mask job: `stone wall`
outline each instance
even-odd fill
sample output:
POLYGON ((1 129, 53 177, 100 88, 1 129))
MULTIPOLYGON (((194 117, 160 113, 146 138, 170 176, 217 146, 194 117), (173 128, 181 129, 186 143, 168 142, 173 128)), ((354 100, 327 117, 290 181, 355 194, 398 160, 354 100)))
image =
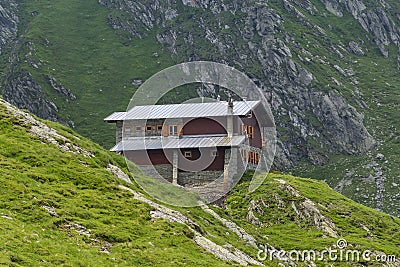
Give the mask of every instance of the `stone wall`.
POLYGON ((163 164, 161 165, 139 165, 139 167, 144 174, 151 177, 158 179, 161 181, 164 179, 172 183, 172 165, 170 164, 163 164))
POLYGON ((191 186, 189 187, 197 186, 201 186, 209 183, 223 176, 223 171, 208 171, 188 172, 184 172, 180 171, 178 175, 178 184, 184 186, 191 186))

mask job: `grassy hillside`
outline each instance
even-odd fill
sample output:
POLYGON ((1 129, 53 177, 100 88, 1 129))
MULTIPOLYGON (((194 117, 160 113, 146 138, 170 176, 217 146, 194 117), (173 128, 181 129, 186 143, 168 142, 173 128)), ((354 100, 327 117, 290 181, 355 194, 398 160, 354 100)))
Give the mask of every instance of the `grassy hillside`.
POLYGON ((113 174, 105 169, 110 163, 123 166, 124 160, 102 149, 98 146, 76 135, 67 128, 54 124, 50 124, 62 135, 95 155, 91 157, 62 151, 54 145, 45 144, 37 138, 31 136, 25 127, 20 125, 20 121, 8 113, 4 106, 0 106, 0 177, 2 185, 0 191, 0 227, 0 264, 10 266, 139 266, 153 266, 157 265, 172 266, 182 265, 186 262, 191 265, 225 265, 204 251, 191 241, 189 232, 186 227, 180 224, 151 219, 149 213, 152 209, 146 204, 136 200, 127 192, 118 189, 117 185, 124 182, 116 180, 113 174), (51 216, 44 207, 53 207, 57 215, 51 216))
MULTIPOLYGON (((151 215, 156 209, 152 203, 134 197, 131 192, 121 189, 121 184, 139 193, 141 189, 134 184, 129 184, 117 178, 108 169, 110 164, 124 170, 124 159, 105 150, 67 128, 55 123, 37 121, 25 113, 16 111, 0 100, 0 207, 0 264, 10 266, 216 266, 238 265, 237 263, 224 261, 197 245, 196 236, 201 236, 222 247, 237 248, 257 260, 258 249, 238 235, 221 220, 218 215, 244 229, 259 245, 267 243, 281 249, 321 249, 335 244, 339 237, 344 237, 354 248, 385 252, 391 255, 400 255, 400 220, 355 203, 330 189, 325 183, 281 174, 270 174, 263 185, 253 194, 247 194, 250 175, 246 176, 227 199, 225 208, 212 207, 217 217, 205 208, 173 208, 198 225, 194 233, 189 225, 157 219, 151 215), (315 221, 316 215, 307 208, 302 209, 302 203, 307 199, 311 201, 320 214, 332 222, 331 226, 337 237, 331 235, 315 221)), ((264 262, 268 266, 278 266, 278 260, 264 262)), ((334 266, 348 266, 342 262, 334 266)), ((317 262, 317 266, 324 266, 323 262, 317 262)), ((380 266, 377 262, 370 266, 380 266)), ((138 172, 132 175, 142 175, 138 172)))
POLYGON ((79 1, 45 0, 47 1, 22 1, 20 8, 21 23, 20 30, 24 36, 19 43, 19 54, 23 56, 33 49, 33 53, 29 56, 35 64, 42 62, 37 69, 30 64, 31 60, 23 62, 21 67, 29 70, 60 109, 59 115, 63 121, 78 129, 81 134, 107 147, 111 147, 114 140, 111 128, 101 120, 116 110, 125 110, 136 87, 132 84, 133 80, 146 80, 149 76, 166 67, 171 65, 171 58, 156 41, 154 32, 148 32, 147 36, 142 39, 132 39, 122 38, 126 33, 115 31, 107 24, 107 18, 111 12, 99 5, 97 0, 79 1), (77 97, 77 101, 67 101, 52 88, 46 76, 55 77, 59 83, 69 90, 77 97), (28 42, 32 43, 31 47, 28 42))
MULTIPOLYGON (((177 62, 186 61, 195 54, 198 59, 235 62, 250 57, 249 46, 236 26, 243 24, 244 13, 238 10, 235 14, 229 11, 214 14, 210 10, 187 7, 178 1, 177 7, 179 15, 165 23, 165 27, 154 26, 151 30, 142 29, 140 40, 122 29, 113 29, 107 22, 108 18, 120 18, 129 24, 134 14, 129 11, 103 7, 97 0, 71 1, 51 0, 32 1, 24 0, 19 2, 19 14, 20 20, 18 41, 12 49, 20 58, 17 68, 29 71, 33 79, 45 90, 47 95, 58 106, 60 119, 78 132, 106 148, 114 144, 114 127, 103 122, 103 118, 117 110, 124 110, 137 86, 131 83, 135 80, 145 80, 156 72, 177 62), (178 54, 172 55, 156 38, 157 33, 163 33, 169 30, 181 33, 192 33, 194 44, 182 39, 183 34, 177 35, 175 47, 178 54), (221 41, 225 40, 228 48, 222 55, 216 44, 211 44, 205 37, 205 29, 198 29, 196 22, 201 17, 221 41), (76 100, 69 99, 53 90, 48 77, 53 77, 76 96, 76 100)), ((296 14, 287 10, 282 0, 272 0, 267 3, 282 18, 282 22, 272 35, 285 41, 291 51, 294 61, 312 73, 315 78, 310 91, 325 92, 334 89, 344 96, 348 102, 365 115, 364 123, 377 142, 377 146, 368 154, 356 156, 331 153, 318 145, 318 137, 308 136, 305 145, 293 139, 291 128, 287 128, 290 118, 286 115, 276 114, 276 121, 284 127, 278 127, 279 138, 291 146, 291 155, 310 148, 329 156, 329 162, 323 166, 313 166, 306 157, 292 172, 296 175, 326 180, 331 186, 359 202, 398 216, 400 212, 399 201, 400 154, 399 109, 400 96, 398 89, 400 85, 396 59, 397 48, 393 45, 387 46, 390 56, 383 58, 373 40, 375 36, 365 31, 349 12, 343 12, 343 17, 337 17, 326 10, 322 1, 316 0, 309 1, 317 8, 312 13, 295 4, 304 17, 299 19, 296 14), (344 51, 350 41, 357 41, 364 52, 364 57, 344 51), (350 75, 340 73, 335 65, 345 70, 352 69, 355 73, 350 75), (385 155, 385 160, 375 160, 378 153, 385 155), (309 25, 321 27, 324 34, 309 25), (360 106, 358 101, 364 101, 365 106, 360 106)), ((260 63, 256 60, 244 65, 244 72, 260 80, 268 87, 267 78, 260 63)), ((387 1, 390 6, 386 11, 397 24, 398 1, 387 1)), ((310 111, 305 121, 322 132, 326 131, 310 111)), ((0 69, 7 68, 9 54, 4 53, 0 55, 0 69)), ((260 45, 263 37, 256 34, 254 42, 260 45)), ((171 93, 166 101, 173 102, 177 96, 171 93)), ((363 1, 369 5, 380 5, 371 1, 363 1)), ((113 1, 117 5, 126 1, 113 1)), ((6 75, 1 71, 0 79, 6 75)))

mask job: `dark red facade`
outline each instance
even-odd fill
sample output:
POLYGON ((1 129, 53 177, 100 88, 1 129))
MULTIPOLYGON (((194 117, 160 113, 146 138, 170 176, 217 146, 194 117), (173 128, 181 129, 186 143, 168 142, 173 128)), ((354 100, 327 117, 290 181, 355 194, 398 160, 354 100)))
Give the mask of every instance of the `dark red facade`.
POLYGON ((221 134, 227 134, 227 132, 224 126, 225 122, 224 122, 223 118, 195 118, 193 119, 188 119, 184 120, 183 133, 183 135, 200 135, 221 134))
POLYGON ((249 138, 249 145, 254 147, 261 148, 262 146, 262 137, 260 127, 255 116, 250 116, 252 117, 241 117, 242 125, 250 126, 253 127, 254 131, 253 137, 251 138, 249 138))
MULTIPOLYGON (((225 148, 219 147, 215 149, 208 148, 200 149, 196 148, 180 149, 178 155, 179 162, 178 169, 185 171, 192 171, 207 170, 212 171, 219 170, 223 170, 224 166, 225 154, 225 148), (190 157, 185 157, 185 152, 190 152, 190 157), (204 164, 200 164, 201 161, 204 164), (204 165, 204 168, 201 166, 204 165)), ((173 151, 170 149, 166 150, 158 149, 151 150, 129 151, 125 151, 124 154, 127 159, 139 165, 153 165, 172 164, 173 158, 173 151)))

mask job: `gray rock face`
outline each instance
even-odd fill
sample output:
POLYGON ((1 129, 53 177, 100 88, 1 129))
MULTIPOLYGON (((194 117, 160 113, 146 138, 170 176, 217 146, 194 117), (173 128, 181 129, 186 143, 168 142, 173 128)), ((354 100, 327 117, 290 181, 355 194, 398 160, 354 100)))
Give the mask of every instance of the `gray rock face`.
POLYGON ((365 31, 369 33, 373 36, 373 40, 376 44, 384 57, 388 57, 389 53, 386 48, 386 46, 392 43, 400 47, 400 29, 396 25, 394 21, 390 18, 385 10, 389 8, 389 5, 383 1, 376 5, 368 8, 361 0, 324 0, 327 9, 334 14, 341 17, 345 11, 350 12, 354 18, 358 20, 358 21, 365 31))
MULTIPOLYGON (((12 52, 10 54, 9 60, 11 64, 5 80, 1 88, 1 92, 4 99, 14 105, 22 109, 26 109, 40 117, 46 119, 55 121, 59 120, 57 114, 58 110, 57 106, 51 101, 38 83, 34 81, 31 74, 26 71, 17 71, 20 60, 19 56, 12 52)), ((17 44, 17 32, 19 20, 17 13, 17 2, 13 0, 8 1, 2 1, 0 4, 0 55, 5 48, 9 48, 17 44)), ((67 92, 60 87, 60 93, 67 92)), ((27 46, 31 46, 29 42, 27 46)), ((27 62, 29 58, 27 55, 27 62)), ((35 65, 37 69, 39 67, 35 65)))
MULTIPOLYGON (((198 60, 211 60, 228 64, 246 72, 251 69, 257 69, 256 82, 264 91, 271 104, 279 129, 280 140, 275 166, 280 169, 292 166, 305 157, 317 165, 323 165, 329 160, 327 156, 329 152, 352 154, 364 153, 374 145, 375 141, 363 125, 363 116, 341 96, 337 90, 331 90, 323 93, 315 89, 313 84, 317 81, 314 75, 302 65, 298 63, 289 46, 293 41, 290 34, 281 31, 283 17, 267 4, 238 1, 213 1, 209 0, 191 1, 181 1, 188 7, 202 10, 202 16, 192 16, 193 31, 184 30, 178 24, 166 25, 167 18, 166 13, 172 10, 178 16, 177 1, 154 1, 153 5, 144 7, 146 1, 112 1, 102 0, 101 5, 126 11, 126 20, 136 22, 123 26, 113 23, 111 27, 128 27, 127 31, 139 37, 151 28, 157 27, 161 28, 157 36, 159 42, 166 45, 179 61, 198 60), (221 12, 230 12, 234 18, 239 11, 238 20, 226 22, 221 12), (323 150, 317 149, 309 144, 310 139, 316 141, 323 150), (209 55, 203 54, 201 46, 207 46, 209 55)), ((325 36, 324 30, 309 22, 301 12, 299 6, 313 15, 316 10, 311 1, 283 0, 286 11, 294 15, 302 24, 316 32, 321 37, 325 36)), ((365 7, 360 1, 348 5, 355 15, 361 14, 365 7)), ((356 42, 349 44, 349 49, 355 53, 364 53, 356 42)), ((212 86, 202 91, 202 95, 218 95, 212 86)), ((344 8, 341 2, 327 1, 333 9, 344 8)), ((307 57, 299 59, 305 62, 313 60, 313 54, 303 49, 307 57)), ((351 72, 338 67, 346 77, 351 72)), ((343 54, 342 50, 332 48, 338 53, 343 54)))
POLYGON ((12 0, 8 1, 4 1, 0 2, 0 55, 2 52, 2 48, 7 45, 8 45, 11 40, 15 39, 17 31, 17 25, 19 20, 16 14, 17 6, 16 1, 12 0))
POLYGON ((76 96, 68 89, 66 88, 62 85, 53 77, 48 77, 50 84, 55 91, 61 95, 62 95, 73 101, 76 100, 76 96))
POLYGON ((360 46, 359 44, 354 41, 350 41, 352 42, 349 42, 349 50, 353 53, 360 56, 364 56, 365 54, 363 50, 360 46))
POLYGON ((32 77, 30 73, 25 71, 20 72, 22 73, 14 74, 12 79, 5 85, 2 94, 4 99, 10 103, 22 109, 26 109, 31 112, 42 118, 50 120, 57 121, 58 119, 57 113, 58 109, 56 105, 48 99, 44 91, 39 84, 33 81, 32 77))

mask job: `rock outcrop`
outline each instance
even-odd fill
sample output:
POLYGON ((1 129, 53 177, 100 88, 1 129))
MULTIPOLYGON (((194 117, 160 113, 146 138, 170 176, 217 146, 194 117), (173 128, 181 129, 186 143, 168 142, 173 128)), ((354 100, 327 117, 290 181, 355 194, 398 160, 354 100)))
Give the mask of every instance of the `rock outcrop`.
POLYGON ((383 56, 388 57, 389 53, 386 47, 392 43, 400 47, 400 30, 387 12, 390 7, 390 5, 383 0, 378 2, 373 6, 367 6, 360 0, 324 0, 327 10, 340 17, 342 17, 344 11, 350 12, 354 18, 358 21, 365 31, 369 33, 373 36, 373 41, 375 42, 383 56))
MULTIPOLYGON (((161 43, 166 45, 179 61, 198 60, 210 60, 230 64, 254 77, 259 86, 263 89, 273 109, 277 124, 281 130, 277 133, 280 137, 276 166, 281 169, 293 166, 303 158, 308 158, 313 164, 322 165, 328 162, 328 153, 363 154, 375 145, 374 139, 363 125, 363 115, 342 96, 339 91, 331 88, 326 93, 316 89, 315 85, 318 81, 314 74, 299 63, 313 60, 314 55, 303 48, 304 58, 296 58, 290 47, 294 42, 290 32, 282 32, 283 16, 266 4, 253 2, 249 4, 238 1, 183 1, 183 5, 200 10, 201 16, 193 15, 190 22, 193 26, 187 30, 177 24, 165 22, 179 16, 178 1, 155 1, 150 7, 144 8, 144 3, 138 2, 101 0, 100 4, 107 7, 126 11, 125 25, 113 18, 108 21, 113 28, 125 29, 139 38, 151 28, 160 28, 156 39, 161 43), (226 22, 223 12, 229 12, 234 19, 226 22), (315 140, 323 150, 310 145, 309 140, 315 140), (206 45, 209 54, 202 51, 206 45), (165 14, 175 14, 169 17, 165 14), (234 15, 240 12, 240 16, 234 15)), ((317 25, 311 24, 300 10, 301 7, 308 12, 315 13, 316 9, 310 1, 283 1, 286 11, 295 15, 301 23, 314 30, 321 38, 325 36, 324 30, 317 25)), ((349 46, 352 53, 362 54, 363 50, 353 41, 349 46)), ((216 95, 215 89, 209 87, 201 94, 216 95)), ((354 5, 350 7, 358 14, 364 5, 354 5)), ((332 10, 341 6, 332 2, 332 10)), ((344 77, 349 75, 342 69, 344 77)), ((343 84, 335 79, 337 84, 343 84)))
POLYGON ((46 119, 55 121, 59 120, 57 113, 58 109, 56 105, 49 99, 46 93, 38 83, 34 81, 34 80, 30 72, 23 70, 16 73, 12 72, 9 74, 10 78, 3 86, 3 90, 2 95, 5 100, 18 107, 22 109, 26 109, 40 117, 46 119))
POLYGON ((16 38, 17 30, 17 26, 19 19, 16 13, 17 9, 17 3, 13 0, 8 1, 2 1, 0 4, 0 54, 2 54, 3 48, 9 44, 13 40, 16 38))

